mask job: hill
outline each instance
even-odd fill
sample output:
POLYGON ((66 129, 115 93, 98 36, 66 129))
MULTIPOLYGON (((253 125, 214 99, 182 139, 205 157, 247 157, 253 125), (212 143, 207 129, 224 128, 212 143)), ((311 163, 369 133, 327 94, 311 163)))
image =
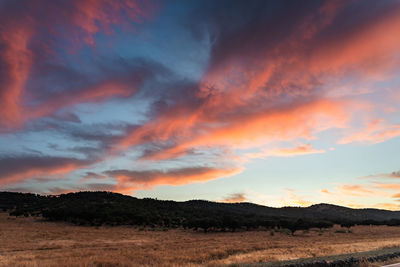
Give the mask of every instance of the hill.
POLYGON ((181 227, 208 230, 234 230, 239 228, 246 229, 280 227, 291 229, 292 232, 301 229, 330 227, 334 223, 350 226, 356 224, 377 224, 400 225, 400 212, 375 209, 355 209, 328 204, 320 204, 307 207, 291 207, 275 208, 249 203, 223 203, 200 200, 194 200, 182 202, 160 200, 147 198, 141 199, 116 193, 106 192, 81 192, 47 196, 27 193, 0 192, 0 209, 16 216, 42 216, 46 219, 54 221, 65 221, 82 225, 119 225, 123 224, 134 225, 169 227, 181 227))

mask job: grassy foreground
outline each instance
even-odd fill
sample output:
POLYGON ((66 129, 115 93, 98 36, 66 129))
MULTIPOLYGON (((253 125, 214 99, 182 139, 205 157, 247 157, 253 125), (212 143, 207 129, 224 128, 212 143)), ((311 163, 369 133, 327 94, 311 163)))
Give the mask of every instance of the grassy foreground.
POLYGON ((321 236, 318 230, 303 233, 299 231, 295 236, 277 232, 272 235, 267 231, 256 231, 228 233, 205 233, 188 230, 176 229, 165 231, 161 229, 141 229, 127 226, 109 227, 99 227, 77 226, 65 223, 57 223, 44 221, 39 218, 10 217, 7 213, 0 213, 0 266, 205 266, 214 266, 245 263, 269 262, 352 253, 399 246, 400 242, 400 228, 388 226, 357 226, 352 228, 352 233, 341 233, 339 226, 326 230, 321 236))

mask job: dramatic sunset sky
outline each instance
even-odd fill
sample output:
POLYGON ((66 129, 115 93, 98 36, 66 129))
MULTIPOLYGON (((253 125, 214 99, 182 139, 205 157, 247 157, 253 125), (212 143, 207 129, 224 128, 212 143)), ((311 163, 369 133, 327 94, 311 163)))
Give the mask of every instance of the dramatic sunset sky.
POLYGON ((328 1, 265 1, 206 0, 152 1, 120 0, 0 0, 0 190, 52 194, 83 190, 106 190, 142 197, 178 200, 201 199, 232 202, 246 201, 271 206, 305 206, 321 202, 356 207, 400 209, 400 0, 328 1))

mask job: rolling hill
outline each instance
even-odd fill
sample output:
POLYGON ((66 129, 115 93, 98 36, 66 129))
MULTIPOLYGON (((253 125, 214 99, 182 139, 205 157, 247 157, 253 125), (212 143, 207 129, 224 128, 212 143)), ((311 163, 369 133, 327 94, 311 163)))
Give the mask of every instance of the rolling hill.
POLYGON ((42 216, 46 219, 54 221, 66 221, 78 224, 100 225, 104 224, 115 225, 127 224, 132 225, 143 225, 169 227, 207 228, 222 229, 229 228, 234 229, 244 227, 248 229, 260 227, 281 227, 289 228, 297 223, 300 228, 305 224, 317 224, 323 222, 343 224, 347 223, 354 224, 379 224, 400 225, 400 211, 394 211, 375 209, 355 209, 329 204, 319 204, 306 207, 289 207, 275 208, 249 203, 223 203, 200 200, 193 200, 182 202, 161 200, 146 198, 142 199, 111 192, 80 192, 48 196, 25 193, 0 192, 0 209, 16 216, 42 216))

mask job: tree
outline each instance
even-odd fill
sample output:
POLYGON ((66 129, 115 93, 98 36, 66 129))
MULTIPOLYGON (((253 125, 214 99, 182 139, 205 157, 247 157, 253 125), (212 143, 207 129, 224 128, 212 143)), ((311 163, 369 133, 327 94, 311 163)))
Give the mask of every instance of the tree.
POLYGON ((350 228, 355 225, 355 222, 349 221, 345 221, 341 223, 340 222, 341 227, 345 227, 349 230, 347 231, 350 232, 350 228))
POLYGON ((230 229, 233 232, 240 226, 237 220, 233 216, 226 214, 225 213, 222 219, 222 227, 230 229))
POLYGON ((329 228, 333 227, 333 223, 329 221, 318 221, 314 223, 313 226, 320 229, 321 232, 323 228, 329 228))
POLYGON ((302 220, 304 219, 299 219, 295 221, 294 220, 290 220, 280 221, 280 226, 284 228, 286 228, 290 230, 292 235, 298 230, 308 230, 311 226, 311 224, 307 221, 302 220))

